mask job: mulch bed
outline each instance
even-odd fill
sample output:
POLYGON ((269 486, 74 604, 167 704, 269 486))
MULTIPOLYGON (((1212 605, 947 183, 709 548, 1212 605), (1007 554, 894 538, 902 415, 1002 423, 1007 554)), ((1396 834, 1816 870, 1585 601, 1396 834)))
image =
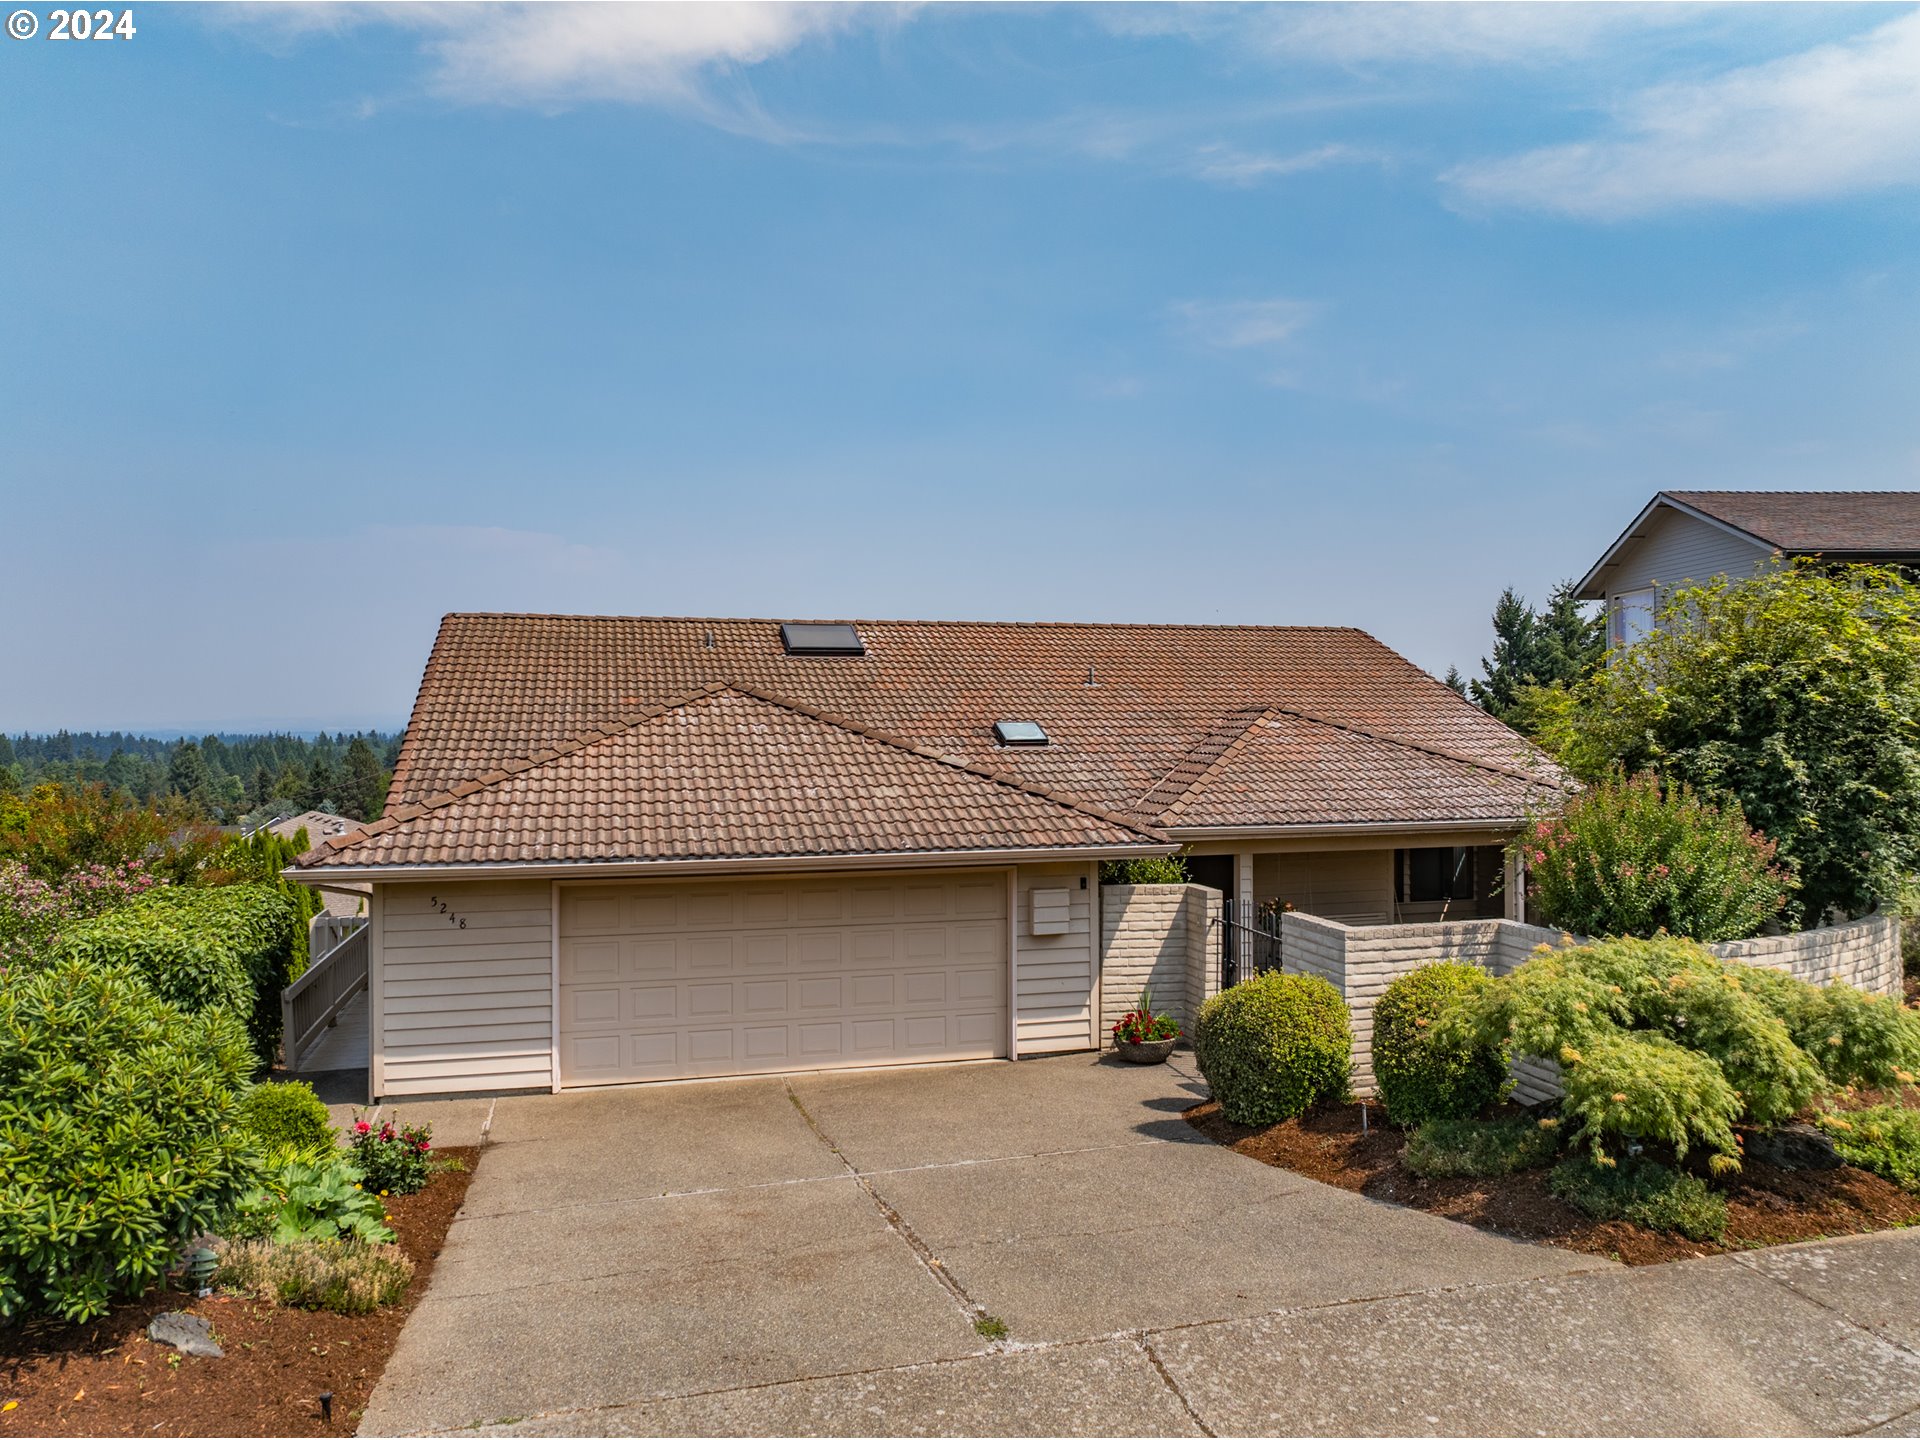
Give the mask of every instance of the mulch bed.
POLYGON ((438 1172, 422 1192, 386 1202, 399 1245, 417 1267, 407 1295, 400 1303, 361 1317, 285 1308, 218 1294, 203 1300, 182 1292, 159 1292, 116 1306, 101 1319, 79 1326, 43 1322, 0 1330, 0 1404, 18 1402, 0 1414, 0 1434, 44 1435, 279 1436, 351 1435, 415 1302, 424 1294, 434 1263, 478 1164, 478 1149, 450 1147, 438 1153, 464 1161, 467 1169, 438 1172), (226 1354, 222 1360, 188 1357, 145 1338, 148 1321, 168 1309, 206 1316, 226 1354), (332 1423, 322 1421, 318 1395, 332 1391, 332 1423))
POLYGON ((1399 1163, 1405 1135, 1385 1124, 1379 1106, 1367 1106, 1370 1123, 1364 1133, 1359 1104, 1324 1106, 1296 1119, 1265 1127, 1235 1126, 1209 1101, 1185 1111, 1186 1120, 1209 1138, 1257 1160, 1372 1197, 1421 1209, 1511 1237, 1606 1256, 1631 1265, 1655 1264, 1740 1249, 1894 1228, 1920 1222, 1920 1199, 1876 1175, 1847 1165, 1835 1170, 1781 1170, 1749 1159, 1724 1191, 1730 1215, 1724 1244, 1697 1242, 1625 1222, 1597 1222, 1550 1192, 1544 1169, 1488 1178, 1423 1178, 1399 1163))

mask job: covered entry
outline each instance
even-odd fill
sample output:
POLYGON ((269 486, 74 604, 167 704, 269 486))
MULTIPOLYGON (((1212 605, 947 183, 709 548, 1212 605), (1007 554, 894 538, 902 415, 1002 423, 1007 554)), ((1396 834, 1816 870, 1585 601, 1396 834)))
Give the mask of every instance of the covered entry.
POLYGON ((1008 882, 1004 871, 974 871, 803 878, 766 877, 558 887, 560 1079, 565 1086, 747 1074, 786 1070, 1002 1057, 1008 1053, 1008 882))

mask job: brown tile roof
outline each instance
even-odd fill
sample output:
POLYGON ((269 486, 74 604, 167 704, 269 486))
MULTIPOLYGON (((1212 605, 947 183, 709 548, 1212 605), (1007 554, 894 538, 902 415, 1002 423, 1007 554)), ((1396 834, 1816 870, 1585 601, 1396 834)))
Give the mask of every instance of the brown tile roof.
POLYGON ((417 802, 397 804, 378 822, 319 846, 301 859, 307 869, 348 866, 797 858, 862 854, 1148 845, 1158 838, 1138 820, 1129 821, 1033 785, 764 694, 715 684, 484 773, 417 802))
POLYGON ((1797 553, 1920 554, 1920 491, 1665 491, 1669 498, 1746 532, 1780 550, 1797 553))
POLYGON ((1522 814, 1559 793, 1527 770, 1481 764, 1465 758, 1275 707, 1249 715, 1242 713, 1194 748, 1191 757, 1144 797, 1142 807, 1166 828, 1415 823, 1435 819, 1503 821, 1522 814))
POLYGON ((445 618, 428 663, 394 778, 389 805, 405 804, 604 723, 619 723, 709 683, 728 683, 775 695, 944 753, 1009 771, 1032 783, 1125 813, 1232 713, 1279 706, 1501 767, 1541 763, 1528 743, 1376 640, 1358 630, 1326 628, 857 621, 868 652, 858 659, 786 656, 774 620, 454 614, 445 618), (1001 719, 1038 719, 1052 739, 1042 748, 998 748, 991 727, 1001 719))

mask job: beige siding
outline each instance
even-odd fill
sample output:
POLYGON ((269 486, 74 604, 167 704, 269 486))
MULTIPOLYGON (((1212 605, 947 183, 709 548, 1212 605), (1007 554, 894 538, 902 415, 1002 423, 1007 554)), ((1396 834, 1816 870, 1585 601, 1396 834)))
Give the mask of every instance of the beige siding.
POLYGON ((1703 582, 1723 573, 1737 579, 1749 577, 1770 552, 1768 547, 1662 505, 1648 520, 1648 534, 1624 547, 1603 580, 1609 596, 1652 586, 1671 587, 1690 581, 1703 582))
POLYGON ((378 886, 375 915, 373 992, 375 997, 374 1092, 381 1097, 550 1087, 552 1074, 552 915, 547 881, 378 886))
POLYGON ((1020 866, 1015 879, 1016 906, 1013 924, 1015 951, 1015 1022, 1019 1056, 1092 1048, 1096 1044, 1094 1007, 1098 965, 1094 910, 1098 889, 1097 865, 1020 866), (1034 888, 1067 888, 1071 913, 1067 934, 1040 936, 1029 934, 1030 893, 1034 888))
POLYGON ((1296 910, 1349 922, 1384 923, 1392 919, 1394 910, 1393 849, 1338 852, 1261 854, 1254 855, 1254 894, 1256 906, 1275 900, 1293 905, 1296 910))

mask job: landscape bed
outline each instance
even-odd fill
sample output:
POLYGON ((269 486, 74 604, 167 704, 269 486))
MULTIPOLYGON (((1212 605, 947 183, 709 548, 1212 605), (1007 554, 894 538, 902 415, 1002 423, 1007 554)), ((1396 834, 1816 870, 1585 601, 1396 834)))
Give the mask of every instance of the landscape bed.
POLYGON ((1413 1207, 1515 1238, 1606 1256, 1633 1266, 1791 1242, 1890 1229, 1920 1223, 1920 1198, 1878 1176, 1847 1164, 1832 1170, 1783 1170, 1751 1159, 1723 1186, 1729 1225, 1723 1243, 1697 1241, 1625 1221, 1597 1221, 1550 1191, 1545 1167, 1490 1177, 1422 1177, 1401 1163, 1407 1135, 1387 1124, 1378 1105, 1368 1106, 1365 1127, 1359 1103, 1325 1103, 1294 1119, 1267 1126, 1241 1126, 1228 1121, 1213 1100, 1187 1109, 1185 1119, 1204 1135, 1247 1156, 1376 1199, 1413 1207))
POLYGON ((465 1167, 441 1169, 418 1194, 388 1198, 387 1209, 398 1244, 415 1266, 412 1283, 401 1301, 360 1316, 272 1305, 250 1298, 217 1293, 203 1300, 179 1291, 155 1291, 82 1326, 44 1320, 0 1330, 0 1407, 0 1435, 351 1435, 410 1313, 421 1296, 480 1157, 477 1148, 447 1148, 436 1153, 465 1167), (173 1309, 206 1317, 226 1355, 220 1359, 188 1357, 146 1338, 151 1317, 173 1309), (323 1419, 318 1396, 332 1392, 331 1421, 323 1419))

